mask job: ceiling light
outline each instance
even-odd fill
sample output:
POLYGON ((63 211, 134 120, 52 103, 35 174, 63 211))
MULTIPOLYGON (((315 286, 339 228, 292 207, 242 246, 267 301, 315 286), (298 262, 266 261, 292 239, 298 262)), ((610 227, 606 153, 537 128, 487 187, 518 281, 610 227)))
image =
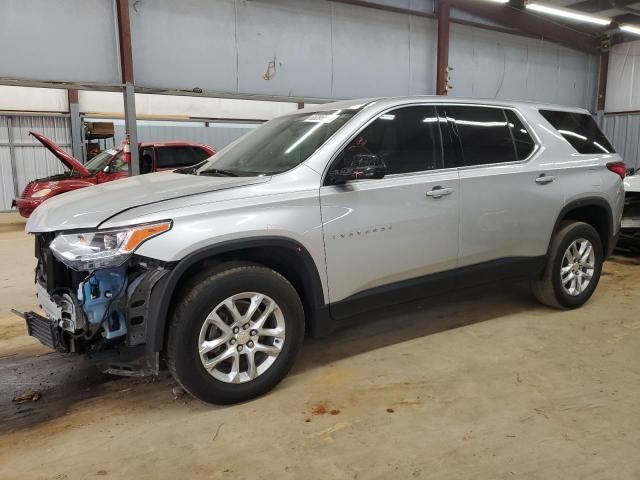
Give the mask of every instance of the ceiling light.
POLYGON ((620 29, 626 32, 638 35, 640 35, 640 27, 628 25, 622 25, 621 24, 620 29))
POLYGON ((487 0, 490 1, 494 3, 498 3, 505 4, 510 2, 510 0, 487 0))
POLYGON ((605 26, 611 24, 611 19, 593 16, 562 8, 553 7, 537 3, 529 3, 525 5, 527 9, 542 13, 556 16, 579 21, 589 23, 605 26))

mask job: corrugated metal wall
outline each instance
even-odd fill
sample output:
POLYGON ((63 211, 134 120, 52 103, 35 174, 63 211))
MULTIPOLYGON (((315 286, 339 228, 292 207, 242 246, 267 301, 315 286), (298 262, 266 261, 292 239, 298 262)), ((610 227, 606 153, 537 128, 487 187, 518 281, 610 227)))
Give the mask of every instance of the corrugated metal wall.
POLYGON ((640 168, 640 114, 621 114, 619 115, 605 115, 602 124, 603 130, 629 168, 640 168))
POLYGON ((64 166, 36 140, 29 136, 29 131, 34 130, 44 135, 60 145, 66 151, 71 151, 70 128, 69 118, 64 116, 0 116, 0 173, 2 177, 0 183, 0 211, 10 209, 12 200, 16 194, 20 194, 30 180, 64 172, 64 166))

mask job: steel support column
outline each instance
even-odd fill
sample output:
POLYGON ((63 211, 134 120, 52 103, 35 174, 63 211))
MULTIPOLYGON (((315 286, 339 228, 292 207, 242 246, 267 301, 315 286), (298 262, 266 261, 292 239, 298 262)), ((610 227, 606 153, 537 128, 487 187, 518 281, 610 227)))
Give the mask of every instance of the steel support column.
POLYGON ((447 83, 448 72, 450 29, 450 7, 448 1, 438 1, 438 21, 437 44, 437 57, 436 80, 436 95, 447 95, 448 91, 448 81, 447 83))
POLYGON ((71 140, 72 154, 74 157, 84 163, 83 146, 83 141, 82 122, 79 109, 78 100, 78 91, 74 89, 67 90, 68 98, 68 109, 70 117, 71 140))
POLYGON ((599 112, 604 112, 605 108, 606 95, 607 85, 608 71, 609 57, 609 52, 603 52, 600 54, 599 69, 599 79, 597 101, 596 110, 599 112))
POLYGON ((13 180, 14 197, 17 198, 21 195, 20 194, 18 183, 18 176, 16 162, 16 155, 14 142, 13 135, 13 119, 10 115, 7 119, 7 132, 9 148, 9 155, 11 164, 11 168, 13 180))
POLYGON ((116 0, 117 10, 119 49, 123 88, 125 123, 125 130, 130 142, 131 150, 131 160, 129 164, 129 175, 140 175, 139 153, 137 134, 137 118, 135 104, 135 98, 134 77, 129 9, 129 4, 128 0, 116 0))

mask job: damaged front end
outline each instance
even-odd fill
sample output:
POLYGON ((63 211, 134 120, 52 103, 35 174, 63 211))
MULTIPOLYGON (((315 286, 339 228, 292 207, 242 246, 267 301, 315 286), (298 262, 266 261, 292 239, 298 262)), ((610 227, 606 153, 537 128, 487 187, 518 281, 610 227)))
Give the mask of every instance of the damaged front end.
POLYGON ((104 232, 84 232, 69 234, 38 233, 35 237, 37 263, 35 279, 38 303, 45 315, 34 312, 14 312, 25 319, 29 334, 46 346, 61 352, 82 354, 94 360, 104 372, 125 375, 139 375, 158 374, 158 353, 148 352, 145 346, 150 325, 151 297, 154 288, 171 268, 162 262, 133 254, 134 249, 146 240, 171 228, 171 222, 104 232))

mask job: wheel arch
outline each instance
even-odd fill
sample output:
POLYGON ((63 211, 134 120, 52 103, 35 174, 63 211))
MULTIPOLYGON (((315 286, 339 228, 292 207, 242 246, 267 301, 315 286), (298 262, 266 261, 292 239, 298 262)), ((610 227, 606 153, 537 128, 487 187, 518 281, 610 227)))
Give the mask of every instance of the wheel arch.
POLYGON ((318 268, 308 250, 300 243, 289 238, 273 236, 227 241, 197 250, 178 262, 170 272, 152 292, 152 319, 147 336, 148 350, 159 352, 164 350, 166 331, 172 306, 185 279, 210 266, 227 261, 242 260, 261 264, 273 269, 285 277, 294 287, 300 296, 305 312, 308 333, 319 337, 331 331, 328 310, 325 304, 322 284, 318 268))
MULTIPOLYGON (((558 216, 554 226, 553 235, 559 230, 562 222, 568 220, 582 221, 592 226, 598 233, 602 242, 605 258, 609 255, 615 246, 613 215, 611 207, 605 199, 598 197, 588 197, 572 201, 565 205, 558 216)), ((550 249, 552 239, 549 242, 550 249)))

